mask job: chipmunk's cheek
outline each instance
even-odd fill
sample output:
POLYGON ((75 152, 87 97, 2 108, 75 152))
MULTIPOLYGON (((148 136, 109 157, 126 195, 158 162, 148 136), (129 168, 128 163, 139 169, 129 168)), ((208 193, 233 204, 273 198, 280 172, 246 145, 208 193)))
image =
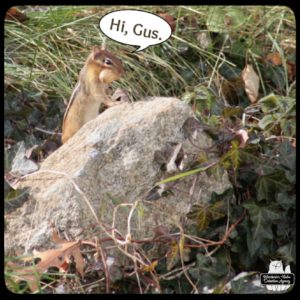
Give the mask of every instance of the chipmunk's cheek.
POLYGON ((111 83, 111 82, 119 79, 120 77, 121 76, 117 76, 115 73, 108 69, 104 70, 101 70, 103 71, 99 74, 99 78, 100 82, 105 83, 111 83))

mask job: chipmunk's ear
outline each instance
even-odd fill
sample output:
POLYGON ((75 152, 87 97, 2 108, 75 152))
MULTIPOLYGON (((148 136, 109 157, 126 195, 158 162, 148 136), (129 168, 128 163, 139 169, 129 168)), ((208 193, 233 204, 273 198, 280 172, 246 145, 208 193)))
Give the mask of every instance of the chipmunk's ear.
POLYGON ((102 51, 107 50, 107 48, 105 44, 100 45, 102 46, 98 45, 99 46, 93 46, 93 51, 102 51))
POLYGON ((102 56, 103 52, 102 54, 103 50, 102 47, 98 46, 94 46, 92 52, 92 56, 94 60, 100 59, 99 58, 102 56))
POLYGON ((93 46, 92 51, 93 53, 97 53, 102 51, 102 47, 98 46, 93 46))

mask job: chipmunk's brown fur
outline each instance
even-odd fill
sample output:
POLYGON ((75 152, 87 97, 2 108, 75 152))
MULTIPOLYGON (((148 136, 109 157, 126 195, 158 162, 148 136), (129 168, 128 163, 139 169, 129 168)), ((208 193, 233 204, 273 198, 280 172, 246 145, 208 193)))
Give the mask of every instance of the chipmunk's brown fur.
POLYGON ((96 46, 88 57, 84 66, 80 73, 78 82, 73 91, 64 116, 62 130, 62 143, 64 143, 70 138, 87 122, 95 118, 98 114, 101 103, 109 107, 119 103, 110 100, 106 92, 107 87, 109 83, 120 78, 124 72, 122 62, 115 56, 104 48, 96 46))

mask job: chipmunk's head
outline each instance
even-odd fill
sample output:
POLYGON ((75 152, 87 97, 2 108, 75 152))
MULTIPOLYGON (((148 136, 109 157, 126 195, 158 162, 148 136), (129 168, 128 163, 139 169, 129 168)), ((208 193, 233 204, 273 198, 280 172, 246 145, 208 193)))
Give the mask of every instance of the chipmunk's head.
POLYGON ((94 46, 92 54, 92 58, 95 63, 100 66, 101 70, 99 76, 99 78, 100 82, 107 83, 120 79, 124 73, 123 65, 122 64, 121 60, 111 53, 104 47, 94 46))

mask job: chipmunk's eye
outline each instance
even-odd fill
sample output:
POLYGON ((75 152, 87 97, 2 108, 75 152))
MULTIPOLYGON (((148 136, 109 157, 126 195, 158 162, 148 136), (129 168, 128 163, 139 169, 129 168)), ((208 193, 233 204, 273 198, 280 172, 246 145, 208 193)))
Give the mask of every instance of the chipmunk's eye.
POLYGON ((108 58, 104 58, 103 62, 105 63, 103 64, 109 65, 113 65, 112 60, 108 58))

